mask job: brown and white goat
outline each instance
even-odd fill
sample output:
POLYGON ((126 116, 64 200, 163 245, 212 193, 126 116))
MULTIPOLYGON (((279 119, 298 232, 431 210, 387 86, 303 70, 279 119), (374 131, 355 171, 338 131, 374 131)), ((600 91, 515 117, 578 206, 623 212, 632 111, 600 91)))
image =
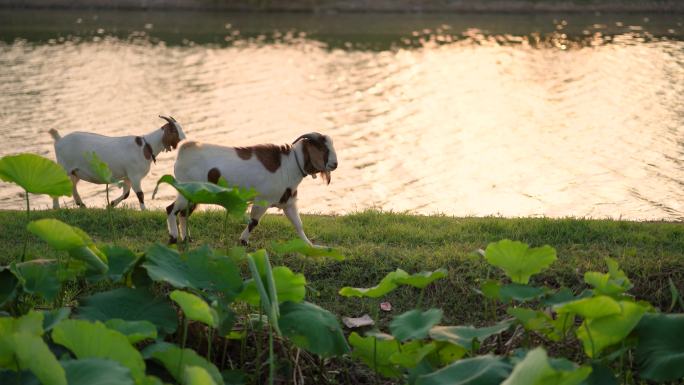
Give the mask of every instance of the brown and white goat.
MULTIPOLYGON (((156 162, 156 157, 162 150, 171 151, 176 148, 179 142, 185 138, 181 125, 172 117, 159 116, 168 123, 147 134, 139 136, 110 137, 88 132, 74 132, 61 137, 55 128, 48 131, 55 140, 55 150, 57 161, 65 170, 72 180, 73 186, 72 193, 77 206, 85 207, 77 190, 77 184, 81 179, 92 183, 103 184, 97 175, 92 171, 88 155, 95 152, 101 160, 107 164, 112 173, 113 179, 123 181, 123 192, 121 196, 112 201, 110 205, 115 206, 128 197, 132 187, 138 198, 141 209, 145 210, 144 195, 141 188, 141 181, 148 174, 152 162, 156 162)), ((59 208, 59 203, 56 197, 53 201, 53 208, 59 208)))
MULTIPOLYGON (((329 136, 316 133, 310 133, 301 136, 294 141, 292 145, 276 145, 270 144, 247 147, 228 147, 191 141, 185 143, 180 147, 174 170, 176 178, 181 182, 204 181, 215 183, 223 176, 229 184, 247 188, 254 188, 258 194, 251 209, 249 224, 240 236, 241 244, 247 244, 251 233, 270 206, 282 209, 301 239, 312 245, 304 232, 296 203, 297 197, 297 188, 304 178, 310 175, 315 178, 318 173, 330 184, 330 173, 337 168, 338 162, 332 140, 329 136)), ((167 207, 167 221, 169 233, 169 243, 175 243, 188 237, 186 210, 190 214, 196 207, 188 202, 182 195, 178 194, 176 200, 167 207)))

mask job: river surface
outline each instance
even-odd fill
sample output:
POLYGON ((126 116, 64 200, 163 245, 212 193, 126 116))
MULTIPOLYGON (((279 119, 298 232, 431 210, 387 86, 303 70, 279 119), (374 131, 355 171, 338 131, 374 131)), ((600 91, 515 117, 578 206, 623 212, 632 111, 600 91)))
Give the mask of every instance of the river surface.
MULTIPOLYGON (((188 138, 228 145, 290 142, 302 133, 317 131, 333 136, 340 165, 328 187, 320 180, 305 179, 299 189, 299 206, 304 213, 344 213, 370 208, 428 214, 619 218, 639 220, 684 219, 684 15, 650 14, 499 15, 495 14, 355 14, 341 15, 83 11, 1 11, 0 16, 0 156, 23 152, 37 153, 55 159, 49 128, 57 128, 62 135, 72 131, 90 131, 108 135, 144 134, 162 126, 159 114, 170 114, 183 124, 188 138)), ((175 153, 162 153, 142 185, 150 207, 166 206, 175 192, 163 184, 156 200, 150 199, 157 178, 172 171, 175 153)), ((0 182, 0 209, 20 209, 24 206, 18 186, 0 182)), ((105 206, 104 187, 81 182, 79 192, 89 206, 105 206)), ((33 207, 49 208, 49 197, 33 197, 33 207)), ((134 194, 125 203, 138 207, 134 194)), ((62 201, 73 207, 71 197, 62 201)))

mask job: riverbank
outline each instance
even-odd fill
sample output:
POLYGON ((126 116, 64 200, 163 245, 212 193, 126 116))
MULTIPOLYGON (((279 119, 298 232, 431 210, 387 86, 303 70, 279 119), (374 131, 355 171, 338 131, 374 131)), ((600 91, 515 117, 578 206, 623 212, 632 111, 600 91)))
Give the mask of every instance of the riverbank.
POLYGON ((321 13, 374 12, 419 12, 424 13, 461 12, 684 12, 684 3, 676 0, 519 0, 239 0, 107 0, 0 0, 0 8, 39 8, 72 9, 191 10, 262 12, 298 12, 321 13))
MULTIPOLYGON (((443 267, 449 270, 448 278, 428 288, 424 302, 444 309, 446 323, 451 324, 482 323, 486 318, 480 295, 474 291, 488 274, 493 277, 499 272, 490 271, 473 251, 505 238, 522 241, 534 246, 549 244, 557 249, 558 259, 549 271, 534 278, 548 286, 568 286, 578 291, 584 289, 583 274, 589 270, 606 271, 603 258, 608 256, 616 259, 635 285, 631 293, 667 311, 671 302, 669 278, 684 291, 684 223, 674 223, 571 219, 526 218, 515 219, 497 218, 459 218, 440 216, 421 216, 367 211, 343 216, 303 215, 306 233, 317 243, 339 248, 348 259, 342 262, 314 259, 294 255, 274 256, 274 264, 284 264, 306 276, 313 301, 341 316, 357 316, 370 311, 370 303, 341 297, 336 292, 343 286, 368 287, 376 284, 387 272, 400 268, 410 272, 415 272, 443 267)), ((106 211, 94 209, 31 212, 32 219, 54 217, 87 231, 97 243, 113 243, 141 252, 154 243, 166 241, 165 212, 113 209, 113 232, 106 211)), ((228 220, 227 233, 223 234, 223 212, 207 211, 194 214, 190 222, 195 246, 207 244, 217 249, 235 246, 245 223, 234 219, 228 220)), ((21 254, 25 237, 26 213, 19 211, 0 211, 0 241, 3 250, 0 254, 0 264, 5 265, 21 254)), ((266 215, 253 234, 251 248, 270 248, 271 242, 295 238, 294 230, 282 215, 266 215)), ((389 318, 415 306, 416 293, 409 288, 401 288, 387 297, 395 309, 385 315, 389 318)), ((57 255, 46 244, 31 236, 27 253, 32 258, 52 258, 57 255)))

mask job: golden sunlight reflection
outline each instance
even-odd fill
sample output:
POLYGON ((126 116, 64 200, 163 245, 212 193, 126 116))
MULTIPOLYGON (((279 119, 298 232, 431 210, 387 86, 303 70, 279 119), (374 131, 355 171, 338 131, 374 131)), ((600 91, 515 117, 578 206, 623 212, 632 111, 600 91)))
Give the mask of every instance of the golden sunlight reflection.
MULTIPOLYGON (((684 42, 641 39, 641 35, 621 34, 607 41, 595 31, 581 44, 571 42, 559 27, 546 46, 533 37, 511 35, 487 36, 477 29, 467 30, 464 39, 452 41, 451 35, 421 33, 421 46, 375 51, 331 48, 298 35, 272 44, 246 41, 225 47, 194 45, 171 46, 127 41, 105 36, 99 42, 65 42, 57 44, 0 43, 0 130, 3 140, 0 156, 21 152, 34 152, 55 159, 48 128, 57 128, 63 135, 72 131, 93 131, 108 135, 141 134, 162 126, 157 114, 170 114, 180 121, 191 139, 229 145, 290 142, 305 131, 321 131, 334 137, 340 163, 330 186, 307 178, 300 187, 300 205, 303 212, 342 213, 373 207, 387 210, 464 215, 623 217, 633 219, 684 219, 684 98, 684 42)), ((175 153, 163 153, 142 186, 149 197, 158 177, 171 172, 175 153)), ((0 209, 21 209, 20 188, 0 183, 0 209)), ((83 183, 78 186, 87 205, 104 206, 104 187, 83 183)), ((173 189, 164 185, 151 207, 165 207, 173 198, 173 189)), ((34 206, 49 207, 48 197, 36 198, 34 206)), ((126 202, 136 208, 133 197, 126 202)))

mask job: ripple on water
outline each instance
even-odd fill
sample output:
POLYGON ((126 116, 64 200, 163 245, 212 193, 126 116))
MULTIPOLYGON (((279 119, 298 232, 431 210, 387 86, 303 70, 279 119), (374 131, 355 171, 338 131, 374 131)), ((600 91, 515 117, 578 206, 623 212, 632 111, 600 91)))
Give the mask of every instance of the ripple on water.
MULTIPOLYGON (((233 145, 290 141, 305 131, 320 131, 333 135, 341 163, 330 186, 307 179, 300 189, 300 206, 304 212, 341 213, 373 207, 402 211, 464 215, 623 217, 633 219, 684 219, 684 170, 682 166, 684 123, 684 42, 654 38, 637 30, 608 37, 595 33, 572 38, 560 32, 543 35, 488 34, 472 28, 460 36, 431 31, 402 38, 403 43, 386 50, 339 49, 295 34, 273 40, 235 37, 233 45, 168 45, 137 36, 133 39, 104 36, 98 39, 47 44, 26 42, 0 43, 0 130, 3 140, 0 156, 21 152, 32 152, 55 158, 47 129, 55 127, 63 134, 73 131, 92 131, 107 135, 142 134, 162 126, 156 115, 171 114, 184 125, 187 135, 196 140, 233 145)), ((175 154, 163 153, 142 185, 148 197, 158 177, 171 172, 175 154)), ((23 206, 14 185, 0 183, 0 209, 19 209, 23 206)), ((103 187, 82 183, 78 188, 87 205, 104 206, 103 187)), ((173 197, 172 188, 163 185, 152 207, 164 207, 173 197)), ((36 197, 34 207, 49 207, 48 197, 36 197)))

